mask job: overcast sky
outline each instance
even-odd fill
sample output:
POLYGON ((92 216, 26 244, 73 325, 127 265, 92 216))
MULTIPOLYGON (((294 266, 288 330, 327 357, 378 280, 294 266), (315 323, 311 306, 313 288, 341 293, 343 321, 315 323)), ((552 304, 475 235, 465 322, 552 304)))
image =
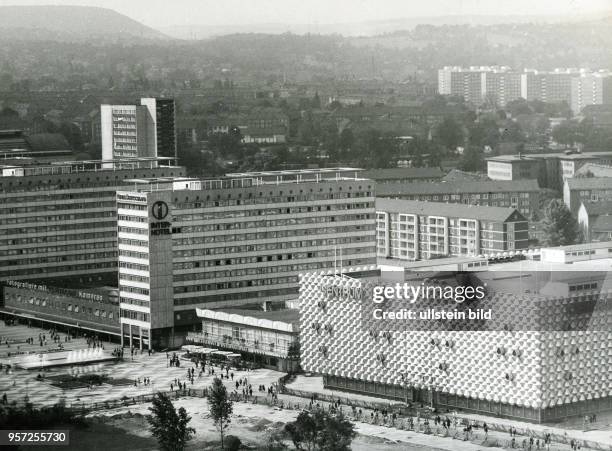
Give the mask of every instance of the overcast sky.
POLYGON ((305 24, 329 24, 424 16, 481 14, 486 15, 555 15, 562 14, 573 15, 608 10, 612 10, 612 0, 213 0, 28 0, 0 0, 0 5, 31 5, 48 4, 101 6, 115 10, 152 27, 160 27, 174 25, 236 25, 270 23, 305 24))

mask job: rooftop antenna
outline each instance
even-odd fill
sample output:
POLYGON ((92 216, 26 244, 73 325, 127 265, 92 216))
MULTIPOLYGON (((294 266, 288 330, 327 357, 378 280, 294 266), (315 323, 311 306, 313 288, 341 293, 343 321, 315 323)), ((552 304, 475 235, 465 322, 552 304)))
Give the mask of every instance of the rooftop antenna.
POLYGON ((337 247, 338 246, 334 245, 334 275, 336 275, 337 271, 337 247))

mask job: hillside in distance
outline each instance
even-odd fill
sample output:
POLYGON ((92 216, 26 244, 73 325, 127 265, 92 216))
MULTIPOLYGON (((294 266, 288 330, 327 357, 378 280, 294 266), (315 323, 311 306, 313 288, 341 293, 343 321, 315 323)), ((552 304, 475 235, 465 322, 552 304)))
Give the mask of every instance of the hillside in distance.
POLYGON ((105 8, 81 6, 0 6, 0 39, 37 40, 48 40, 78 42, 84 42, 101 39, 112 41, 133 39, 142 40, 156 40, 169 39, 165 35, 126 16, 105 8))
POLYGON ((507 15, 503 16, 485 15, 450 15, 397 18, 382 20, 355 22, 319 23, 261 23, 238 25, 227 24, 211 25, 168 25, 159 29, 170 36, 180 39, 189 39, 194 40, 233 34, 255 33, 260 34, 278 34, 289 33, 301 35, 310 33, 315 34, 337 34, 347 37, 371 37, 401 31, 409 31, 420 25, 445 26, 445 25, 490 26, 502 24, 547 24, 567 22, 579 22, 599 19, 603 13, 592 13, 568 17, 561 15, 507 15))

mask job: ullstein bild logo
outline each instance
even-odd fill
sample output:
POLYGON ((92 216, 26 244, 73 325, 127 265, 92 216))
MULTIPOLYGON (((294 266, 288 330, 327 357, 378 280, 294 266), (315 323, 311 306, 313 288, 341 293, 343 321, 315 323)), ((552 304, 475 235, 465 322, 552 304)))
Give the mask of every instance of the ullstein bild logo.
POLYGON ((160 220, 165 219, 168 214, 169 210, 168 206, 165 202, 161 201, 156 201, 153 205, 151 210, 152 214, 155 219, 160 220))

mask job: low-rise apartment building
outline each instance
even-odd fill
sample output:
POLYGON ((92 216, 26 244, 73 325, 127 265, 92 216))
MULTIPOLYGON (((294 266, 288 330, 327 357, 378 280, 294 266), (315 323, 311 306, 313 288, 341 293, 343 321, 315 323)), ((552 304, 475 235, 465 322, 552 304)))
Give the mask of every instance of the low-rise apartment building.
POLYGON ((563 200, 566 205, 574 215, 577 215, 579 209, 583 202, 591 202, 612 201, 612 178, 602 177, 589 177, 585 178, 572 178, 565 181, 563 189, 563 200))
POLYGON ((491 255, 528 248, 528 223, 526 218, 515 209, 498 207, 467 206, 434 202, 411 201, 390 199, 378 199, 376 203, 377 225, 377 254, 379 258, 388 258, 408 260, 430 259, 451 256, 459 257, 466 256, 491 255))

